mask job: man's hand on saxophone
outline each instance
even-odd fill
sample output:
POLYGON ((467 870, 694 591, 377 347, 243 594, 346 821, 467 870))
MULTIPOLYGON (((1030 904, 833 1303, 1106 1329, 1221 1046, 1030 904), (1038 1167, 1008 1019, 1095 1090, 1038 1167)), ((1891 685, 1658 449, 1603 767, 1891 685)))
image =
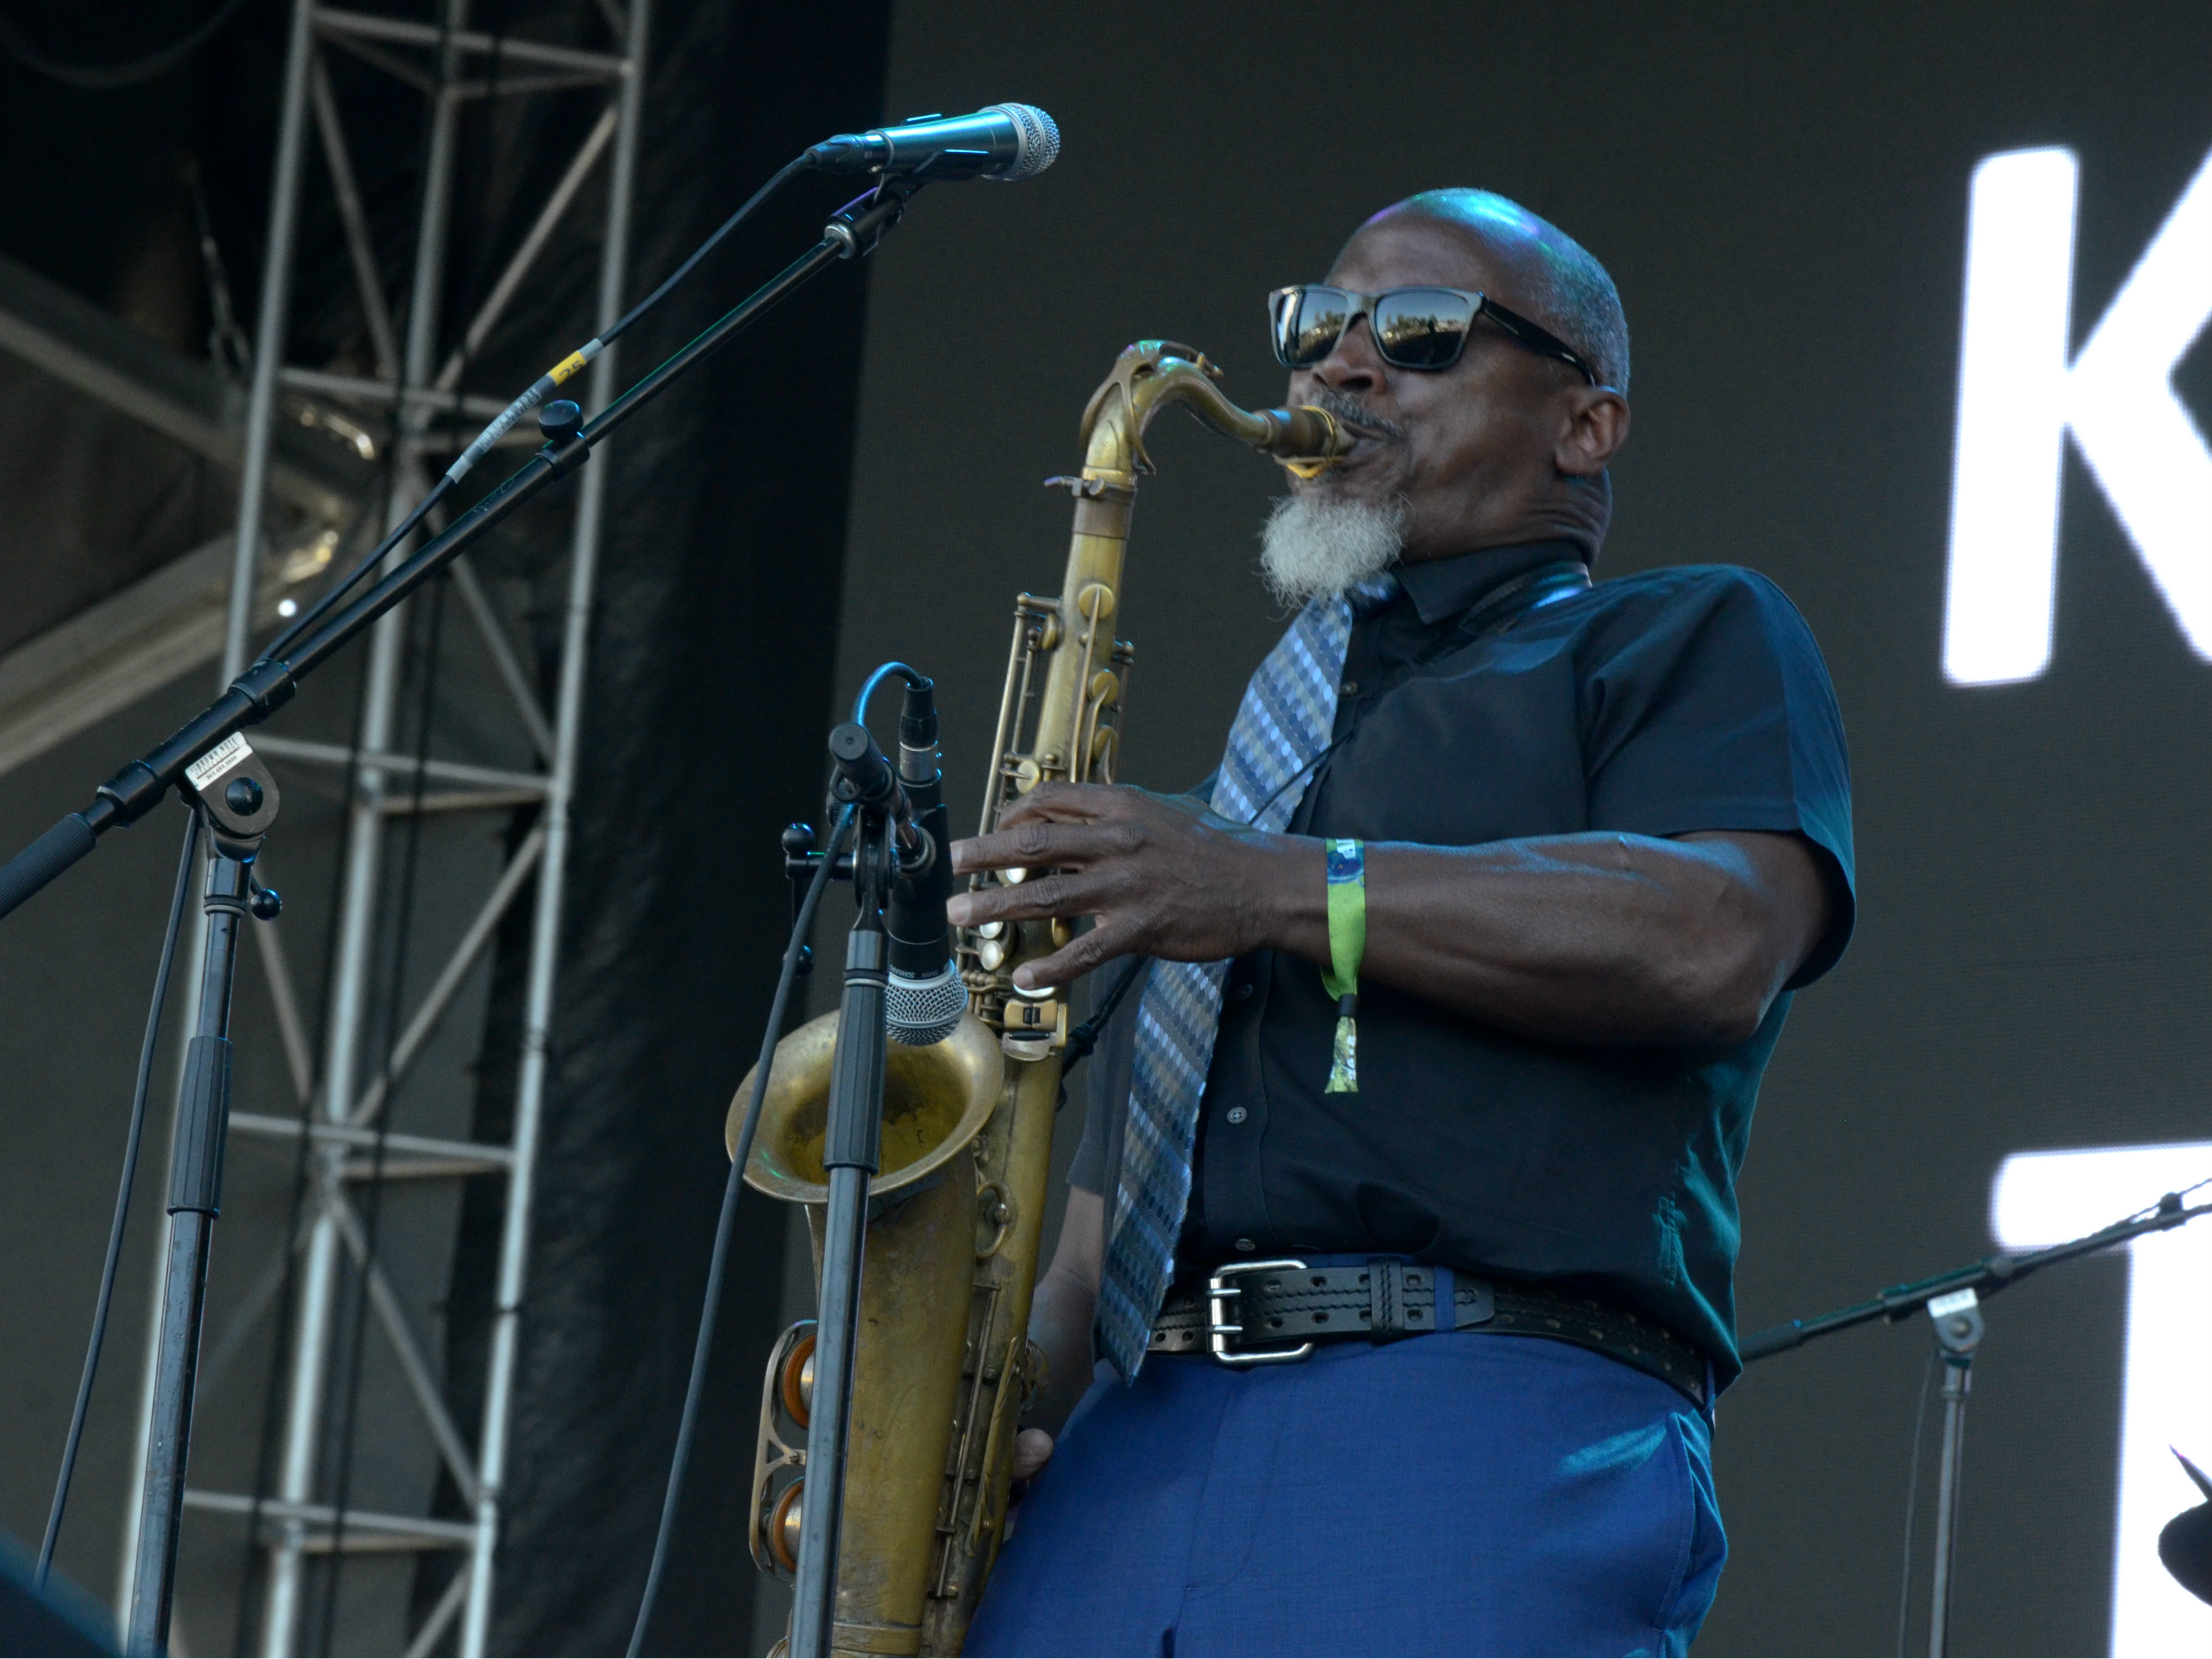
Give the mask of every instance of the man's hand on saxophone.
POLYGON ((1019 884, 955 895, 947 913, 954 926, 972 927, 992 921, 1091 917, 1097 924, 1055 953, 1017 969, 1015 981, 1024 989, 1067 984, 1119 956, 1140 955, 1170 960, 1212 961, 1277 942, 1281 921, 1259 914, 1271 894, 1296 890, 1305 877, 1320 881, 1320 842, 1312 839, 1260 832, 1222 818, 1192 797, 1162 795, 1133 787, 1046 783, 1008 805, 995 833, 953 843, 955 875, 1018 867, 1041 872, 1019 884))

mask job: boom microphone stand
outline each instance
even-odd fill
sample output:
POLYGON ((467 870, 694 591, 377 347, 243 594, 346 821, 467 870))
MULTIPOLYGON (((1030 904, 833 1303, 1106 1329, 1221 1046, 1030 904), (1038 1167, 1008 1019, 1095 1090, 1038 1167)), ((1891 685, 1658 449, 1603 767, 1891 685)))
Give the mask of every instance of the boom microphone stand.
POLYGON ((1795 1320, 1755 1333, 1740 1343, 1740 1356, 1746 1364, 1801 1346, 1810 1340, 1881 1319, 1897 1324, 1925 1308, 1933 1325, 1938 1358, 1943 1367, 1944 1412, 1930 1600, 1929 1653, 1936 1659, 1947 1654, 1963 1457, 1964 1428, 1974 1358, 1986 1329, 1981 1303, 2044 1267, 2094 1255, 2148 1234, 2178 1227, 2212 1211, 2212 1204, 2185 1207, 2180 1194, 2168 1193, 2149 1211, 2077 1239, 2021 1255, 1995 1255, 1925 1279, 1883 1290, 1874 1299, 1810 1319, 1795 1320))
POLYGON ((879 1169, 890 958, 884 912, 895 875, 918 875, 939 852, 913 819, 900 780, 863 725, 848 722, 834 729, 829 746, 838 774, 835 793, 859 807, 860 821, 850 872, 860 908, 850 933, 828 1101, 823 1160, 829 1188, 823 1231, 813 1401, 811 1406, 790 1653, 802 1659, 830 1654, 835 1632, 836 1583, 870 1182, 879 1169))
MULTIPOLYGON (((231 982, 240 917, 276 915, 276 896, 255 886, 251 867, 277 809, 276 787, 240 733, 267 719, 296 694, 299 682, 532 498, 580 468, 594 446, 781 300, 839 259, 866 258, 902 217, 907 202, 927 181, 927 164, 910 174, 889 177, 831 216, 817 244, 586 423, 576 403, 556 399, 538 411, 546 444, 522 467, 374 586, 276 656, 255 661, 216 702, 161 744, 100 785, 90 806, 64 817, 0 869, 0 917, 12 911, 93 849, 100 836, 149 813, 174 786, 184 786, 209 820, 216 841, 204 902, 209 915, 204 987, 175 1133, 176 1153, 169 1200, 171 1241, 157 1346, 153 1414, 128 1638, 132 1653, 166 1651, 213 1224, 218 1212, 229 1095, 231 982)), ((866 1182, 876 1136, 873 1112, 847 1153, 859 1159, 845 1183, 860 1193, 854 1225, 864 1227, 866 1182)), ((877 1035, 876 1106, 880 1101, 884 955, 878 945, 873 1026, 877 1035)), ((959 152, 946 152, 956 177, 959 152)))
POLYGON ((232 1073, 232 1046, 228 1037, 240 927, 248 915, 266 921, 282 908, 276 891, 258 886, 252 868, 280 805, 276 782, 242 738, 233 737, 188 769, 187 786, 210 831, 213 844, 203 902, 208 918, 200 996, 174 1127, 168 1212, 169 1242, 156 1347, 155 1376, 125 1652, 145 1655, 166 1652, 214 1222, 220 1212, 232 1073))

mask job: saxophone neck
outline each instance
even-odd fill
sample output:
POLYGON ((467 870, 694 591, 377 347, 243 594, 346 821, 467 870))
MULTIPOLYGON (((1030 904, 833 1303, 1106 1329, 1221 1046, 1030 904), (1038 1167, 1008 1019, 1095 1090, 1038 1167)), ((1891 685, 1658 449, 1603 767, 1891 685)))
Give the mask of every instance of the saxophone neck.
POLYGON ((1087 447, 1084 476, 1114 488, 1133 489, 1137 476, 1154 470, 1145 447, 1145 433, 1155 415, 1171 404, 1182 404, 1202 422, 1272 457, 1302 477, 1311 477, 1335 463, 1351 447, 1352 438, 1328 412, 1310 405, 1248 411, 1231 403, 1218 389, 1220 370, 1194 348, 1171 342, 1144 341, 1126 348, 1085 410, 1081 433, 1087 447))

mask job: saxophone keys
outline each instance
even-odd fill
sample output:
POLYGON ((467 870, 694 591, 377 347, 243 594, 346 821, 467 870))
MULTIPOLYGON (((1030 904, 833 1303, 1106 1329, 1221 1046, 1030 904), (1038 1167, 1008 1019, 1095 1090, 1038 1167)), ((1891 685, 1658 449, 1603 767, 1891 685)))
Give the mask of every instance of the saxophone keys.
POLYGON ((1012 1227, 1016 1212, 1010 1196, 1000 1183, 990 1181, 979 1188, 977 1197, 975 1256, 978 1261, 987 1261, 997 1254, 1012 1227))
POLYGON ((786 1487, 775 1504, 767 1534, 769 1550, 783 1571, 796 1575, 803 1520, 803 1490, 805 1483, 803 1478, 786 1487))
POLYGON ((783 1364, 778 1386, 786 1413, 802 1429, 809 1427, 815 1376, 816 1336, 810 1334, 792 1349, 783 1364))

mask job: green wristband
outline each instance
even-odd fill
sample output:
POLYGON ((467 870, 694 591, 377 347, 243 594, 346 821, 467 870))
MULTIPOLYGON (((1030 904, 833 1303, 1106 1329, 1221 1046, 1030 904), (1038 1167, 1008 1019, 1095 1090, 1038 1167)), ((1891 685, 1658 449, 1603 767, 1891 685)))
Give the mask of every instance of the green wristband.
POLYGON ((1322 974, 1324 987, 1333 1000, 1357 994, 1359 970, 1364 953, 1366 930, 1364 845, 1359 840, 1326 840, 1325 844, 1327 864, 1327 916, 1333 966, 1322 974))
POLYGON ((1353 839, 1326 841, 1327 912, 1332 965, 1322 974, 1325 990, 1338 1004, 1339 1015, 1333 1046, 1331 1069, 1325 1092, 1358 1092, 1356 1012, 1359 972, 1366 943, 1366 906, 1363 843, 1353 839))

